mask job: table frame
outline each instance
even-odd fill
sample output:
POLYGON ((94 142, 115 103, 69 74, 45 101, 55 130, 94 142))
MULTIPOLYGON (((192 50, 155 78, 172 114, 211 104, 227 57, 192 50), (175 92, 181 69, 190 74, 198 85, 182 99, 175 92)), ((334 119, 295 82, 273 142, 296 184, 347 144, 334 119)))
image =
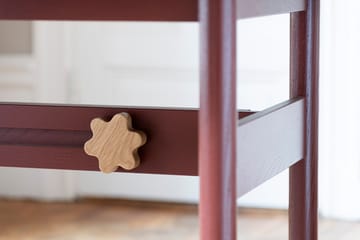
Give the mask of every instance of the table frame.
MULTIPOLYGON (((65 169, 95 170, 94 162, 78 149, 89 135, 90 130, 88 124, 92 117, 108 118, 113 114, 125 109, 135 114, 134 126, 148 128, 150 132, 149 149, 139 153, 145 160, 143 166, 133 172, 193 175, 200 174, 200 235, 202 240, 236 240, 236 216, 237 182, 246 180, 236 170, 240 159, 248 157, 237 151, 237 130, 247 123, 261 118, 266 120, 263 124, 275 127, 274 119, 282 110, 284 120, 291 120, 290 116, 294 111, 304 117, 301 134, 290 136, 294 143, 302 139, 304 144, 289 147, 303 148, 302 159, 289 159, 285 166, 290 169, 289 240, 316 240, 318 211, 317 201, 318 123, 319 25, 319 0, 275 0, 271 1, 267 0, 140 0, 67 0, 57 1, 35 0, 0 0, 0 19, 55 20, 105 20, 148 21, 200 21, 200 53, 201 59, 200 110, 142 109, 137 108, 66 106, 54 105, 0 104, 0 166, 35 167, 65 169), (303 100, 304 106, 295 100, 279 108, 270 109, 264 115, 257 113, 237 125, 238 114, 236 108, 236 19, 281 13, 290 13, 291 42, 290 69, 291 98, 303 100), (170 131, 175 125, 181 130, 187 129, 199 134, 192 137, 195 141, 185 147, 183 154, 172 162, 164 160, 157 144, 170 135, 182 136, 180 143, 186 142, 187 137, 180 132, 170 131), (165 120, 174 114, 179 116, 169 123, 165 120), (76 157, 76 164, 65 160, 70 157, 76 157), (30 135, 43 137, 35 140, 25 137, 30 135), (191 156, 190 161, 182 161, 183 156, 191 156), (44 116, 49 116, 49 121, 42 120, 44 116), (50 116, 55 116, 65 121, 60 121, 50 116), (46 159, 53 155, 53 160, 46 159)), ((270 167, 266 178, 255 183, 261 183, 276 174, 283 162, 270 161, 274 166, 270 167)), ((180 148, 170 148, 166 156, 182 150, 180 148)), ((257 164, 267 164, 269 159, 257 159, 257 164)), ((258 134, 257 128, 248 130, 254 134, 258 134)), ((252 170, 251 174, 257 177, 260 173, 252 170)), ((246 116, 253 113, 243 112, 239 115, 246 116)), ((281 136, 276 140, 284 141, 281 136)))

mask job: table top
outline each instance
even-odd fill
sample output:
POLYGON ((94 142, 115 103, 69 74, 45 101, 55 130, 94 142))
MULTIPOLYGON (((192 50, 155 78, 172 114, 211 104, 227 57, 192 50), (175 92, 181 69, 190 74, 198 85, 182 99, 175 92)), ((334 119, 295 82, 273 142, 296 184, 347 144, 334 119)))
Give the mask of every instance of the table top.
MULTIPOLYGON (((0 0, 0 19, 46 20, 78 20, 127 21, 198 21, 198 1, 206 1, 204 0, 60 0, 56 1, 40 0, 0 0)), ((245 18, 285 13, 301 11, 305 10, 306 5, 304 0, 237 0, 237 6, 236 10, 238 19, 245 18)))

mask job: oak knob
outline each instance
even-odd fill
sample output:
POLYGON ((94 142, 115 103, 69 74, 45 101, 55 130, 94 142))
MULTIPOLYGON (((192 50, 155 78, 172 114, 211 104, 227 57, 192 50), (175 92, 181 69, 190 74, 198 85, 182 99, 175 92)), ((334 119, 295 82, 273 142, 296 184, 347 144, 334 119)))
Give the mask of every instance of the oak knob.
POLYGON ((137 167, 140 163, 140 159, 137 151, 139 147, 145 144, 146 140, 146 136, 144 132, 135 130, 132 127, 131 116, 127 113, 120 113, 113 116, 113 118, 108 122, 98 118, 93 119, 90 124, 90 127, 93 134, 92 138, 87 141, 84 146, 84 150, 88 155, 96 157, 99 162, 99 167, 102 172, 109 173, 116 171, 119 166, 126 170, 131 170, 137 167))

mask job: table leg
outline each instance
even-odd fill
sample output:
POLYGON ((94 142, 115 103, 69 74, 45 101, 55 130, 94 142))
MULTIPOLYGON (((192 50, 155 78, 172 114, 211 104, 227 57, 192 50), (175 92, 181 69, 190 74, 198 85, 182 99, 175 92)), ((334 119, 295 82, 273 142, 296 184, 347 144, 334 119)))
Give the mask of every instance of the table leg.
POLYGON ((316 240, 318 236, 317 230, 318 218, 318 182, 317 178, 318 164, 318 82, 319 60, 319 0, 308 0, 306 12, 294 13, 291 14, 291 52, 290 69, 291 97, 305 96, 305 124, 304 128, 305 140, 304 159, 290 168, 290 190, 289 213, 289 236, 290 240, 316 240))
POLYGON ((236 23, 235 0, 199 0, 201 68, 199 131, 199 164, 200 186, 200 235, 202 240, 236 240, 236 174, 235 170, 236 160, 236 65, 236 23))

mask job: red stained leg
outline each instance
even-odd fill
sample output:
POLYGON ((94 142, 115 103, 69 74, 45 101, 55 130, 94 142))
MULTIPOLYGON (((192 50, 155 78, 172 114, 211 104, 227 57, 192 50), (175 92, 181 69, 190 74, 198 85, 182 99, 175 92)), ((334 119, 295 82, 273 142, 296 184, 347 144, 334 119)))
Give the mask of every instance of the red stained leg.
POLYGON ((236 159, 236 68, 235 60, 236 56, 236 25, 235 0, 199 0, 201 68, 200 99, 199 132, 199 164, 200 186, 200 235, 202 240, 236 240, 236 175, 235 171, 236 159))
POLYGON ((291 13, 291 58, 290 69, 291 97, 304 96, 306 101, 304 135, 305 133, 305 148, 304 150, 305 158, 290 168, 290 191, 289 214, 289 236, 290 240, 317 240, 318 204, 317 206, 318 182, 317 178, 318 162, 318 95, 319 47, 319 0, 308 0, 307 8, 307 12, 295 13, 291 13))

